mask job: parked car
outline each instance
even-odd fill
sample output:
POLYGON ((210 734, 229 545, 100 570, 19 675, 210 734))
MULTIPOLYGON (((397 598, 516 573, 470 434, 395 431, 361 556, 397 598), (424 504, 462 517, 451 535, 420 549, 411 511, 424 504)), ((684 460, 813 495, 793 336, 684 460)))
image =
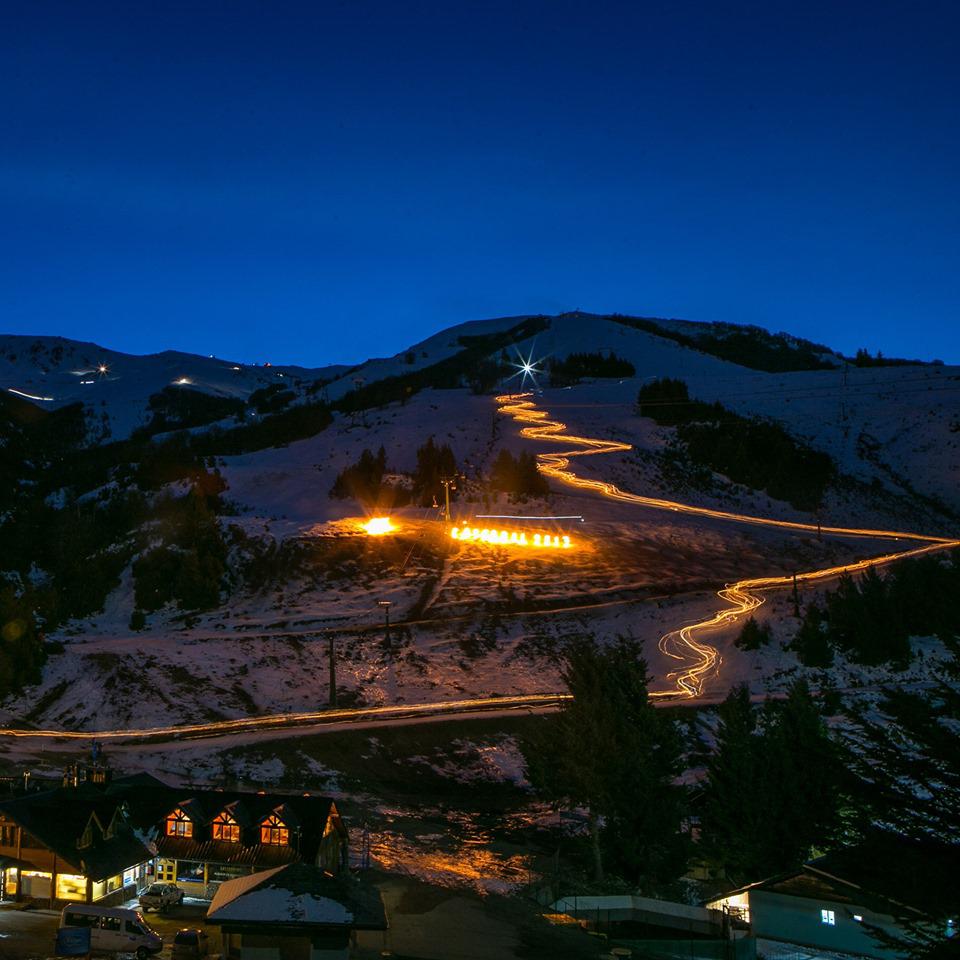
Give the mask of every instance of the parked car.
POLYGON ((182 904, 185 892, 174 884, 155 882, 140 895, 139 900, 141 909, 145 912, 151 909, 164 913, 170 906, 182 904))
POLYGON ((89 949, 96 952, 135 953, 138 960, 145 960, 151 954, 158 953, 163 947, 162 937, 152 928, 138 911, 122 908, 101 907, 93 904, 74 904, 64 908, 61 913, 60 927, 69 929, 88 928, 90 932, 89 949))
POLYGON ((172 955, 173 960, 193 960, 209 955, 209 942, 207 933, 203 930, 198 928, 183 928, 176 933, 173 940, 172 955))

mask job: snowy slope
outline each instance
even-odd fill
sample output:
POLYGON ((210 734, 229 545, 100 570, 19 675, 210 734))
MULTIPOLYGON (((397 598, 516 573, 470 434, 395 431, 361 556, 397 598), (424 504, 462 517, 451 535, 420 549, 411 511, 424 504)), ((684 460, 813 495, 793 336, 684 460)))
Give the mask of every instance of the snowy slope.
MULTIPOLYGON (((494 396, 427 388, 401 404, 335 418, 321 434, 287 445, 223 459, 220 465, 236 515, 222 519, 260 542, 306 548, 306 562, 288 577, 226 590, 221 608, 193 618, 169 608, 150 615, 149 630, 137 634, 127 627, 134 603, 130 568, 100 614, 50 634, 65 643, 65 652, 50 659, 42 684, 5 704, 6 713, 36 722, 95 727, 308 708, 323 702, 327 630, 342 642, 341 684, 367 703, 556 690, 556 651, 568 637, 590 632, 600 639, 631 632, 643 639, 658 688, 672 666, 656 647, 662 632, 716 609, 715 585, 743 576, 785 573, 876 551, 878 545, 823 541, 644 509, 558 486, 542 504, 482 503, 478 484, 461 491, 455 515, 532 510, 583 514, 588 520, 576 533, 580 549, 563 563, 488 555, 440 542, 435 512, 411 506, 398 512, 397 556, 385 552, 380 573, 336 573, 326 559, 381 550, 356 535, 361 506, 328 497, 336 475, 366 450, 384 446, 390 471, 412 472, 417 448, 430 437, 450 445, 469 482, 485 477, 500 448, 546 452, 556 447, 522 437, 519 425, 498 413, 494 396), (378 599, 391 599, 396 620, 411 620, 394 659, 384 656, 378 599)), ((507 351, 538 360, 581 352, 612 351, 636 366, 634 377, 539 390, 537 403, 578 433, 632 443, 629 453, 581 459, 576 469, 638 493, 786 519, 810 519, 760 493, 722 484, 715 490, 678 490, 659 462, 672 433, 635 414, 636 392, 647 379, 666 376, 685 379, 694 397, 783 421, 792 432, 836 457, 842 471, 862 482, 830 498, 824 522, 948 531, 956 524, 910 492, 938 498, 960 512, 960 367, 912 366, 768 374, 751 370, 610 319, 579 314, 552 318, 548 329, 507 351), (898 500, 873 496, 871 483, 901 495, 898 500)), ((362 383, 423 368, 460 352, 460 338, 509 330, 524 317, 466 323, 442 332, 390 358, 369 360, 353 368, 252 367, 174 352, 138 358, 56 338, 0 337, 0 387, 51 398, 36 403, 56 407, 82 398, 106 413, 117 437, 141 423, 148 396, 186 377, 194 388, 240 399, 272 382, 325 379, 331 401, 362 383)), ((751 656, 728 648, 733 634, 716 636, 727 660, 721 686, 742 677, 773 688, 797 671, 796 658, 781 651, 751 656)), ((765 607, 778 634, 793 630, 786 606, 765 607)), ((506 391, 520 388, 518 377, 502 385, 506 391)))
POLYGON ((33 400, 41 407, 51 409, 81 401, 95 412, 98 421, 103 413, 108 416, 109 434, 97 439, 121 439, 146 421, 146 400, 171 385, 180 385, 215 395, 244 399, 257 389, 284 381, 328 379, 342 374, 347 367, 335 366, 313 369, 290 366, 252 366, 221 359, 171 351, 142 356, 120 353, 96 345, 57 337, 31 337, 0 334, 0 388, 33 400))

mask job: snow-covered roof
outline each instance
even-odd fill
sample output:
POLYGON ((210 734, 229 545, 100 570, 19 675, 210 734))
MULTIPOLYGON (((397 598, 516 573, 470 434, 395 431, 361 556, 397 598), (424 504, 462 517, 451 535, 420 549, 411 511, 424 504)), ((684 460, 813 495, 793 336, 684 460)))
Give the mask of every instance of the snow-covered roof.
POLYGON ((333 877, 320 867, 299 863, 257 873, 226 882, 219 888, 207 913, 207 921, 216 924, 256 924, 268 927, 338 926, 359 929, 385 929, 386 923, 383 905, 378 890, 350 876, 333 877))

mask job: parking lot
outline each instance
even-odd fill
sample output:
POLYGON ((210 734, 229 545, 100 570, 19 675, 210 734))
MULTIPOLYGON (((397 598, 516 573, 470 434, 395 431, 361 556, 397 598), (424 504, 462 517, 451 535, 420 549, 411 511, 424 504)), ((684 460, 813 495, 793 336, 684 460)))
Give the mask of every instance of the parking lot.
MULTIPOLYGON (((60 915, 59 911, 39 909, 33 910, 17 909, 15 903, 0 904, 0 960, 30 960, 53 957, 55 939, 60 915)), ((210 902, 187 898, 182 905, 170 908, 168 912, 163 914, 151 912, 144 917, 152 927, 163 936, 164 948, 158 956, 165 959, 170 957, 170 949, 174 934, 183 927, 203 927, 205 914, 210 902)), ((218 952, 219 940, 216 927, 207 932, 212 934, 210 944, 211 954, 218 952)), ((133 900, 119 906, 140 909, 137 901, 133 900)))

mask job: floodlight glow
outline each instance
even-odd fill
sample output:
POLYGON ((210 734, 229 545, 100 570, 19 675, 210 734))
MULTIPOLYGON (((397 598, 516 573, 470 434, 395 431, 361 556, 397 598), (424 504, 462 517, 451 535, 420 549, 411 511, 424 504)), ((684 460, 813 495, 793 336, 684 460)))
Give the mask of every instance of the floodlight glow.
POLYGON ((370 519, 363 527, 367 534, 373 536, 379 536, 391 533, 396 530, 389 517, 376 517, 370 519))
POLYGON ((572 546, 569 535, 556 535, 540 532, 529 534, 525 531, 513 531, 465 526, 461 527, 453 526, 450 532, 451 539, 463 542, 481 543, 497 546, 518 546, 522 547, 568 549, 572 546))

